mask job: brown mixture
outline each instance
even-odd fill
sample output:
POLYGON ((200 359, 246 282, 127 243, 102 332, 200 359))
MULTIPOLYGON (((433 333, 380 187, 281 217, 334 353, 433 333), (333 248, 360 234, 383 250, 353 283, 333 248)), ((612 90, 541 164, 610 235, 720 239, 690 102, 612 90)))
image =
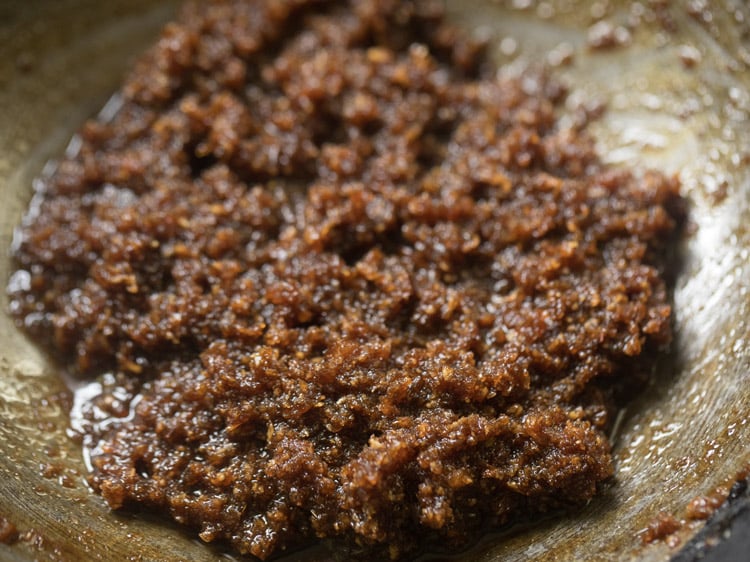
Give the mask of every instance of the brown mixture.
POLYGON ((0 544, 4 544, 9 545, 15 543, 18 539, 19 536, 18 531, 15 525, 2 516, 0 514, 0 544))
MULTIPOLYGON (((704 495, 698 495, 689 502, 684 510, 684 516, 678 519, 675 515, 665 512, 660 512, 648 525, 638 533, 642 543, 646 544, 663 540, 671 548, 678 546, 681 541, 680 532, 687 526, 697 521, 703 521, 711 519, 714 515, 732 496, 738 489, 742 490, 747 484, 748 475, 750 475, 750 463, 741 469, 737 473, 723 481, 711 491, 704 495)), ((723 529, 723 525, 717 525, 713 528, 723 529)))
POLYGON ((641 540, 643 544, 647 544, 666 539, 669 547, 674 547, 679 544, 680 538, 674 534, 681 529, 684 523, 680 521, 670 514, 665 512, 659 512, 657 515, 640 534, 641 540))
POLYGON ((444 546, 461 546, 481 528, 584 502, 613 471, 606 431, 622 391, 642 383, 658 348, 670 340, 670 308, 659 264, 681 214, 677 181, 655 173, 636 174, 604 168, 584 131, 559 127, 554 112, 563 90, 542 76, 499 77, 483 58, 482 48, 442 21, 440 1, 351 0, 347 2, 234 0, 190 3, 137 65, 122 88, 118 112, 86 123, 80 134, 80 150, 64 158, 41 186, 15 242, 16 273, 10 281, 11 309, 19 324, 54 350, 81 377, 99 377, 103 392, 84 406, 84 431, 93 469, 89 481, 113 508, 138 507, 160 511, 197 530, 204 541, 225 540, 235 551, 265 557, 319 537, 398 558, 434 539, 444 546))

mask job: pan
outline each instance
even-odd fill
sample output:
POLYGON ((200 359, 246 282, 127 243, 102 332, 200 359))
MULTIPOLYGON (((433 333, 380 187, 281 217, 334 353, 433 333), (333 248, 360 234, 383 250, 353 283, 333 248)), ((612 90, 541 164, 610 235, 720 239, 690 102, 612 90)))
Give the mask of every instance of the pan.
MULTIPOLYGON (((579 511, 491 534, 455 560, 629 560, 660 561, 697 556, 709 530, 700 519, 679 524, 698 497, 726 494, 750 462, 750 231, 750 9, 740 0, 623 1, 451 0, 447 3, 450 16, 489 42, 491 57, 509 73, 530 65, 547 65, 570 89, 566 107, 605 108, 590 126, 605 159, 613 164, 651 167, 679 175, 690 207, 689 224, 679 250, 681 266, 673 294, 675 338, 670 352, 656 366, 652 382, 625 410, 614 443, 616 474, 601 493, 579 511), (643 541, 644 531, 666 516, 679 523, 663 540, 643 541)), ((72 398, 57 368, 17 330, 7 315, 7 298, 0 296, 0 518, 11 524, 12 544, 0 543, 0 560, 218 560, 228 556, 220 550, 203 544, 168 523, 148 517, 114 513, 85 484, 86 469, 80 446, 67 432, 72 398)), ((178 2, 138 0, 36 0, 0 3, 0 249, 0 281, 9 282, 12 233, 31 197, 33 179, 43 173, 45 163, 63 154, 69 140, 82 121, 103 107, 135 56, 155 38, 161 25, 175 13, 178 2)), ((331 553, 314 551, 291 556, 297 560, 327 560, 331 553)))

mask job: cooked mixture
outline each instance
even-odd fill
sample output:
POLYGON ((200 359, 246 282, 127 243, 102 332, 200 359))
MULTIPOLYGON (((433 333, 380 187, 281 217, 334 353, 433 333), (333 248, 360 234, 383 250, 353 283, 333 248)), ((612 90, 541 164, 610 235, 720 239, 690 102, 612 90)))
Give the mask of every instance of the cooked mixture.
POLYGON ((583 126, 562 127, 555 112, 564 90, 540 74, 507 77, 487 63, 482 46, 443 21, 442 2, 379 0, 229 0, 190 3, 134 68, 109 110, 83 126, 77 144, 39 188, 15 242, 17 271, 10 281, 11 310, 20 325, 52 350, 78 378, 98 380, 102 391, 83 406, 83 433, 92 468, 90 483, 112 508, 156 510, 196 530, 204 541, 222 541, 235 551, 264 558, 321 538, 383 557, 407 556, 431 541, 443 548, 464 546, 479 530, 587 501, 614 471, 607 436, 619 400, 648 377, 656 352, 670 340, 670 308, 662 273, 665 254, 681 214, 677 180, 653 172, 633 173, 602 165, 583 126))

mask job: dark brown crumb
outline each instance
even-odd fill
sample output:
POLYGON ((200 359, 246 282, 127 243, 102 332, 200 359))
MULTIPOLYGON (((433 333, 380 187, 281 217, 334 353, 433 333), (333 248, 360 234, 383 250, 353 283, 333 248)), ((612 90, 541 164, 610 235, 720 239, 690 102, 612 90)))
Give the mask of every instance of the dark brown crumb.
POLYGON ((18 531, 15 525, 0 515, 0 543, 3 544, 10 545, 14 543, 18 540, 18 531))
POLYGON ((690 501, 686 509, 686 518, 689 520, 707 520, 727 501, 734 486, 747 480, 750 470, 750 464, 748 464, 739 471, 705 495, 699 495, 690 501))
POLYGON ((692 68, 702 61, 702 57, 701 53, 696 47, 689 45, 681 45, 678 49, 678 55, 683 65, 687 68, 692 68))
POLYGON ((41 467, 41 474, 44 478, 49 479, 55 479, 60 476, 64 472, 64 468, 61 463, 57 462, 52 462, 48 463, 44 463, 41 467))
POLYGON ((690 520, 706 520, 725 502, 728 495, 728 490, 722 488, 717 490, 710 494, 698 496, 690 501, 686 509, 686 517, 690 520))
POLYGON ((20 231, 14 254, 18 270, 10 281, 11 310, 20 325, 61 356, 82 377, 98 377, 103 392, 83 405, 85 443, 92 457, 91 483, 113 508, 146 507, 196 529, 203 541, 226 540, 237 552, 266 557, 309 540, 334 537, 344 544, 383 549, 391 558, 411 553, 432 538, 449 547, 462 546, 484 527, 587 501, 614 471, 606 435, 617 400, 645 380, 655 353, 670 340, 670 308, 659 265, 681 215, 677 180, 654 173, 635 174, 602 166, 585 131, 560 129, 554 113, 564 91, 538 74, 506 79, 484 71, 482 48, 443 22, 440 2, 353 1, 341 2, 234 0, 190 3, 130 74, 120 93, 121 107, 111 119, 92 120, 81 129, 81 151, 62 160, 42 188, 20 231))
POLYGON ((719 508, 726 502, 735 486, 744 486, 750 472, 750 464, 748 464, 708 493, 704 495, 697 496, 690 501, 684 511, 684 519, 678 519, 673 515, 661 511, 654 520, 644 529, 638 533, 644 544, 664 540, 671 549, 681 544, 681 540, 677 533, 687 525, 710 519, 719 508))
POLYGON ((55 479, 62 486, 66 488, 76 488, 76 477, 80 475, 73 469, 67 469, 63 463, 59 461, 53 461, 41 464, 41 475, 47 479, 55 479))
MULTIPOLYGON (((669 540, 676 532, 682 528, 683 523, 678 520, 672 515, 665 512, 660 512, 654 520, 640 533, 641 539, 643 544, 647 544, 662 540, 669 540)), ((669 546, 676 546, 677 543, 670 541, 669 546)))

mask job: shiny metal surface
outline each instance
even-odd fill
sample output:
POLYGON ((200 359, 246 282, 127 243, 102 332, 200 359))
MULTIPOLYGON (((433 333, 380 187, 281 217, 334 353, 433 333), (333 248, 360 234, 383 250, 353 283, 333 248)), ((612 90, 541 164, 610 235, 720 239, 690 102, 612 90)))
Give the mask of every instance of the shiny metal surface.
MULTIPOLYGON (((591 127, 606 158, 616 164, 650 166, 680 174, 691 208, 691 224, 682 249, 682 265, 674 293, 676 337, 673 353, 657 366, 654 383, 628 408, 616 444, 617 477, 604 493, 579 512, 488 538, 459 560, 666 560, 680 547, 661 542, 643 546, 637 535, 661 510, 682 517, 689 501, 733 477, 750 459, 750 88, 750 9, 742 1, 712 1, 706 14, 690 9, 688 1, 669 3, 664 21, 650 9, 660 3, 568 0, 447 1, 452 15, 491 40, 493 56, 512 70, 540 60, 562 64, 555 70, 570 87, 569 108, 585 101, 604 100, 608 110, 591 127), (641 24, 630 28, 628 45, 594 52, 586 44, 589 25, 601 14, 610 23, 627 26, 640 16, 641 24)), ((162 22, 172 14, 176 3, 150 0, 0 2, 0 249, 0 281, 8 282, 11 234, 30 198, 32 181, 47 160, 61 154, 74 130, 106 101, 133 57, 155 37, 162 22)), ((55 367, 10 323, 4 294, 0 299, 0 515, 15 523, 22 537, 14 546, 0 545, 0 560, 215 560, 222 555, 167 524, 112 513, 86 488, 80 447, 66 436, 68 399, 55 367)), ((689 523, 677 536, 683 544, 701 525, 689 523)), ((295 559, 326 559, 311 553, 295 559)))

